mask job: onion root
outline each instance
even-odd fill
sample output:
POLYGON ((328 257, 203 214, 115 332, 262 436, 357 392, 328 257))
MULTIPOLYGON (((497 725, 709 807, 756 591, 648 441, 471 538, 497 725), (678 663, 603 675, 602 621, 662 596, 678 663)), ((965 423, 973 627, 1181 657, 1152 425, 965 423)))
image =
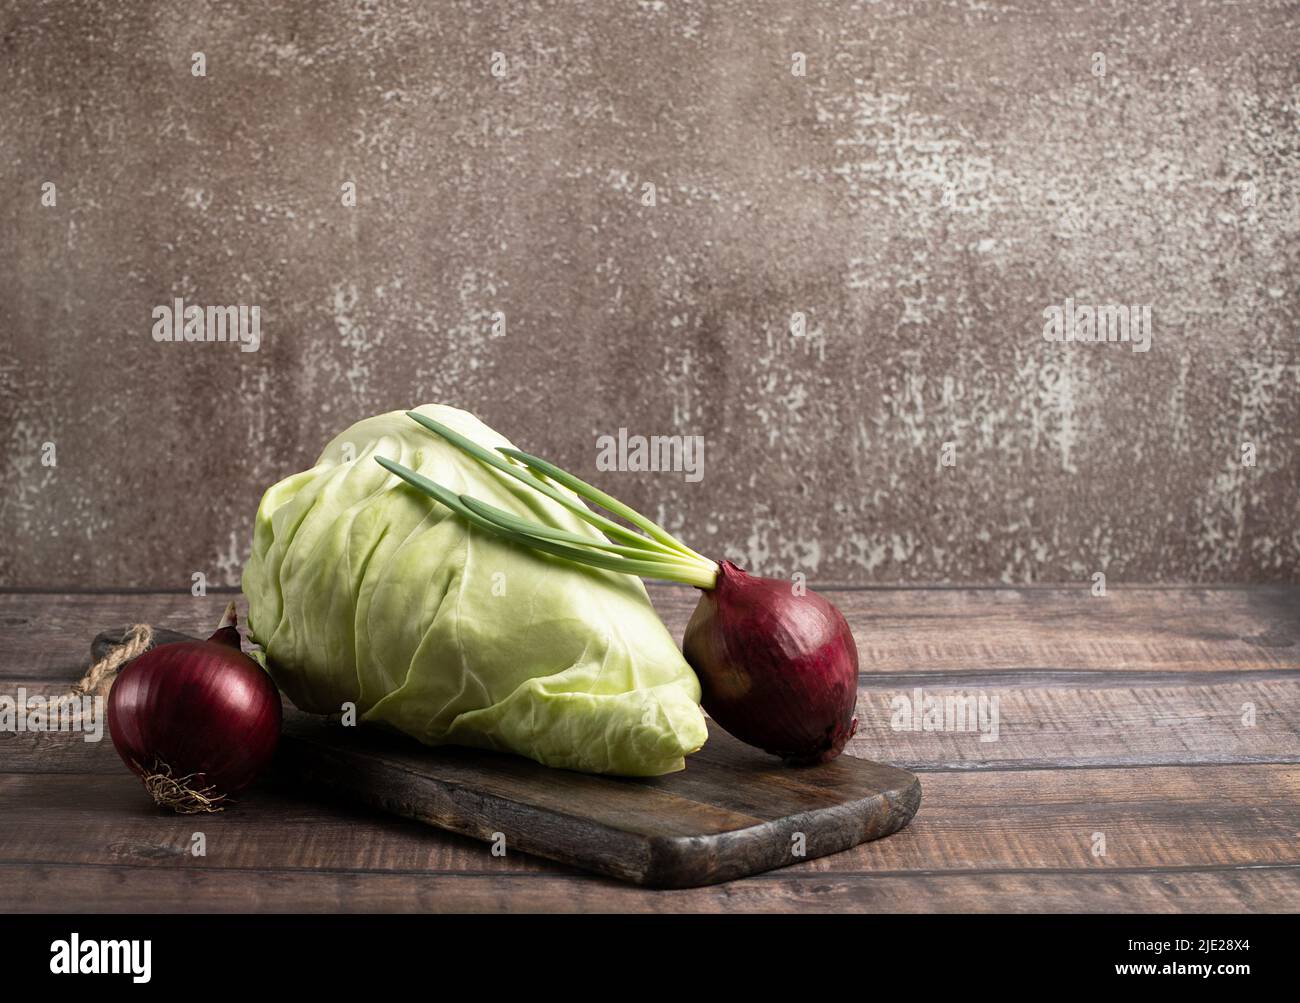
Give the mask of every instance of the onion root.
POLYGON ((216 793, 213 786, 195 787, 195 780, 200 774, 191 774, 179 778, 173 777, 171 767, 155 759, 153 771, 146 771, 136 764, 147 791, 158 806, 183 814, 216 813, 224 810, 225 795, 216 793))

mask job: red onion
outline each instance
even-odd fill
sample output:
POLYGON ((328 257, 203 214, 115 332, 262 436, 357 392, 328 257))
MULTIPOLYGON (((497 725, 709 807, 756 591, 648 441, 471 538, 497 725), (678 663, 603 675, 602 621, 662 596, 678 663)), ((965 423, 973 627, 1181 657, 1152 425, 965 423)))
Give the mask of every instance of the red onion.
POLYGON ((184 813, 220 810, 220 802, 248 786, 270 762, 279 739, 282 717, 280 694, 266 672, 240 650, 240 637, 233 623, 233 603, 222 626, 206 641, 181 641, 154 647, 126 666, 111 687, 108 704, 108 724, 113 743, 124 762, 144 780, 145 787, 159 805, 184 813))
POLYGON ((858 656, 852 633, 839 609, 812 590, 796 596, 789 581, 753 577, 726 560, 720 562, 716 585, 705 590, 687 626, 683 641, 684 655, 701 681, 704 710, 732 735, 796 765, 825 762, 836 757, 856 730, 858 656))

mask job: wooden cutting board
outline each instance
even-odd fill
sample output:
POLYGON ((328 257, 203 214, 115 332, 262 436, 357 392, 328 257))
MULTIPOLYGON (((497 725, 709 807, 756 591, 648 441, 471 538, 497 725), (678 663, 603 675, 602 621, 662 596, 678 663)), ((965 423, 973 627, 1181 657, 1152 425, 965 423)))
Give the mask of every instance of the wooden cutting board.
MULTIPOLYGON (((922 792, 916 775, 890 766, 845 756, 820 766, 793 768, 731 737, 710 721, 708 743, 688 759, 686 770, 659 778, 615 778, 551 769, 519 756, 453 747, 430 748, 379 727, 343 727, 335 721, 298 712, 286 703, 284 729, 275 769, 282 779, 501 846, 508 853, 522 851, 645 886, 679 888, 718 883, 836 852, 894 833, 909 823, 919 807, 922 792)), ((123 636, 120 630, 100 633, 91 649, 96 660, 123 636)), ((181 640, 185 636, 155 627, 162 640, 181 640)))

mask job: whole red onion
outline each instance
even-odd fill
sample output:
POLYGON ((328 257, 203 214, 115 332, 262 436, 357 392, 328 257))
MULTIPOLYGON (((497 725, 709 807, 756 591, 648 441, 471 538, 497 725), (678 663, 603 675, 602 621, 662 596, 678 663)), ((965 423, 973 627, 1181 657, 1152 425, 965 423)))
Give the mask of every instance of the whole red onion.
POLYGON ((152 648, 126 667, 111 686, 108 703, 108 722, 112 741, 123 761, 143 779, 147 790, 159 805, 184 813, 220 810, 220 803, 252 782, 273 758, 281 729, 282 709, 279 693, 266 671, 240 650, 240 638, 233 622, 233 603, 226 622, 206 641, 179 641, 152 648))
POLYGON ((730 734, 796 765, 825 762, 836 757, 856 730, 858 656, 852 633, 839 609, 812 590, 796 596, 790 582, 754 577, 726 560, 720 562, 716 585, 704 591, 686 629, 683 644, 685 657, 700 678, 704 709, 730 734))

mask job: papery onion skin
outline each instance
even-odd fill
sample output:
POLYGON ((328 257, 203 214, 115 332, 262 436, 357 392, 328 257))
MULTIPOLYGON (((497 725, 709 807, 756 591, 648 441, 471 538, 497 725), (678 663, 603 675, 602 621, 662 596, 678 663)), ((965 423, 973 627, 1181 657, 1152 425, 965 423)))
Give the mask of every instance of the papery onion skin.
MULTIPOLYGON (((264 769, 274 756, 282 725, 281 696, 268 675, 253 660, 239 651, 238 632, 230 625, 219 630, 207 641, 184 641, 162 645, 147 651, 124 669, 113 684, 108 701, 108 725, 113 744, 126 765, 144 779, 152 794, 149 780, 164 771, 173 779, 190 778, 189 787, 219 800, 244 790, 264 769)), ((187 808, 168 803, 181 812, 187 808)))
POLYGON ((737 738, 796 765, 809 765, 834 759, 856 731, 858 656, 851 630, 838 608, 812 590, 796 596, 790 582, 752 576, 724 559, 714 589, 705 590, 684 633, 683 651, 702 684, 702 706, 719 725, 737 738))

